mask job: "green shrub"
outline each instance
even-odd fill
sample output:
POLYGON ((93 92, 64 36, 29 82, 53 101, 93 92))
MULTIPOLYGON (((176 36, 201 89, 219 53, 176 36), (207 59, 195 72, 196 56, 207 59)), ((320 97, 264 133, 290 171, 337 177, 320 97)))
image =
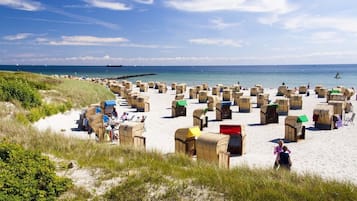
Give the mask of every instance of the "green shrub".
POLYGON ((28 125, 30 122, 28 118, 27 118, 25 114, 21 113, 17 113, 15 117, 17 121, 25 125, 28 125))
POLYGON ((62 104, 46 104, 42 106, 30 109, 29 113, 27 115, 27 119, 31 122, 35 122, 47 116, 50 116, 61 112, 62 113, 70 109, 71 109, 72 105, 70 102, 66 102, 62 104))
POLYGON ((41 97, 37 90, 31 86, 28 82, 22 79, 15 79, 5 80, 4 78, 0 78, 0 95, 1 93, 0 100, 3 101, 8 101, 17 100, 21 102, 23 107, 27 109, 34 107, 40 106, 41 104, 41 97))
POLYGON ((21 146, 4 142, 0 144, 0 200, 53 200, 72 186, 71 182, 69 179, 56 176, 54 166, 48 158, 43 156, 39 153, 23 149, 21 146))

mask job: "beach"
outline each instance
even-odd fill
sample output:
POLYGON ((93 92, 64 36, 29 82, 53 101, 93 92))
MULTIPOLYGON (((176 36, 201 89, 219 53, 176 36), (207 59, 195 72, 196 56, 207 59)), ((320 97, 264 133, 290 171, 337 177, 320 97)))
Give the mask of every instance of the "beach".
MULTIPOLYGON (((291 151, 292 171, 301 174, 310 173, 318 175, 326 179, 335 179, 339 181, 345 181, 357 184, 357 173, 355 169, 357 166, 357 146, 353 143, 357 142, 357 127, 352 124, 331 130, 318 130, 314 129, 314 123, 312 118, 314 107, 320 103, 326 103, 326 98, 318 98, 311 87, 309 90, 310 96, 303 94, 303 105, 301 110, 289 110, 289 115, 306 115, 308 118, 308 122, 303 123, 306 127, 306 132, 305 139, 297 142, 284 143, 291 151)), ((171 117, 171 106, 172 102, 175 98, 176 92, 169 85, 167 93, 158 93, 157 89, 149 88, 148 92, 140 92, 142 94, 149 97, 150 107, 150 112, 136 112, 136 108, 120 104, 126 101, 118 96, 116 100, 116 108, 119 114, 126 112, 137 117, 146 116, 144 137, 146 137, 146 151, 156 150, 164 154, 175 152, 175 144, 174 139, 175 131, 179 128, 192 127, 193 123, 193 111, 200 108, 204 109, 207 108, 207 103, 199 103, 197 99, 189 99, 189 88, 195 86, 189 86, 185 94, 185 99, 187 102, 187 115, 174 118, 171 117)), ((225 119, 222 121, 216 121, 216 111, 207 111, 208 121, 208 127, 203 129, 202 133, 208 132, 215 133, 219 133, 219 125, 224 124, 236 124, 244 126, 246 134, 246 154, 239 156, 232 156, 230 159, 230 167, 243 166, 247 166, 257 168, 272 168, 275 158, 273 151, 278 139, 284 139, 285 127, 284 122, 287 115, 279 115, 279 123, 275 123, 263 125, 260 124, 260 108, 256 107, 256 97, 251 96, 252 108, 251 112, 247 113, 238 112, 238 106, 231 106, 232 114, 232 119, 225 119)), ((62 135, 70 137, 75 137, 94 140, 94 134, 89 135, 84 131, 78 131, 76 123, 82 110, 72 110, 63 114, 51 116, 34 123, 34 126, 41 130, 50 129, 62 135)), ((264 93, 269 94, 269 98, 272 102, 281 97, 276 96, 277 92, 277 88, 264 88, 264 93)), ((243 90, 244 96, 250 96, 250 90, 243 90)), ((352 105, 356 106, 356 99, 354 95, 351 100, 352 105)), ((133 84, 133 91, 139 92, 140 89, 133 84)), ((211 91, 208 91, 208 95, 211 95, 211 91)))

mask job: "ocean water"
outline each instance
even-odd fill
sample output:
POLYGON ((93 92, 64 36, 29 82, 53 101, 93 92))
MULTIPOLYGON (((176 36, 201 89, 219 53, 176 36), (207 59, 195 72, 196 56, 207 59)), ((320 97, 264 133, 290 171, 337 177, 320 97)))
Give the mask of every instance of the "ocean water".
POLYGON ((239 82, 243 87, 251 87, 257 84, 261 84, 266 88, 276 88, 284 82, 288 87, 297 87, 308 84, 312 87, 319 84, 325 87, 330 88, 338 86, 352 87, 357 88, 357 64, 339 65, 334 65, 261 65, 239 66, 125 66, 121 67, 89 66, 21 66, 1 65, 0 70, 11 71, 24 71, 49 75, 71 75, 83 77, 91 77, 110 78, 128 75, 132 75, 148 73, 152 73, 157 74, 148 76, 130 78, 126 80, 133 81, 140 80, 145 82, 150 81, 156 81, 165 82, 169 84, 173 82, 185 83, 191 86, 207 83, 211 86, 218 84, 231 85, 235 84, 239 82), (336 73, 339 73, 340 79, 335 78, 336 73))

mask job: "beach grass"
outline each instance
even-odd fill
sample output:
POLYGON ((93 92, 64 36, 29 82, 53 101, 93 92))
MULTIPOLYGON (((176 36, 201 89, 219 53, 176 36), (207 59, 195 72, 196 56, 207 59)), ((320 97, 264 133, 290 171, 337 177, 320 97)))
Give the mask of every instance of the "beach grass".
MULTIPOLYGON (((4 141, 19 144, 29 150, 39 151, 67 161, 76 161, 79 167, 92 170, 99 170, 94 188, 99 188, 110 178, 120 178, 120 181, 108 187, 105 193, 99 195, 77 186, 73 186, 61 200, 189 200, 294 200, 352 200, 357 200, 357 187, 350 183, 344 183, 331 180, 324 180, 318 176, 298 174, 292 172, 280 171, 269 169, 251 169, 247 167, 236 167, 229 170, 220 168, 216 165, 202 161, 195 161, 185 155, 177 154, 163 154, 154 151, 146 152, 129 147, 65 137, 60 134, 55 134, 50 131, 40 132, 30 125, 26 125, 12 118, 0 118, 0 142, 4 141)), ((102 99, 110 98, 101 86, 81 81, 65 80, 54 85, 50 88, 58 91, 61 96, 71 101, 76 106, 82 106, 97 102, 102 99)), ((2 112, 0 116, 7 116, 9 112, 2 112)), ((61 165, 62 169, 66 165, 61 165)))
POLYGON ((61 97, 73 103, 73 106, 77 108, 82 107, 84 107, 94 103, 98 103, 103 100, 115 99, 115 98, 114 94, 113 94, 103 86, 98 84, 77 80, 64 79, 60 84, 53 87, 53 89, 57 90, 61 95, 61 97))
MULTIPOLYGON (((219 168, 215 165, 200 161, 193 161, 186 156, 173 154, 165 155, 155 152, 145 152, 122 146, 98 143, 91 141, 67 138, 48 132, 40 132, 15 122, 6 122, 2 120, 0 130, 3 138, 11 142, 20 144, 29 149, 51 154, 64 159, 77 161, 80 167, 102 169, 102 175, 98 182, 98 186, 105 180, 114 177, 119 177, 123 178, 121 183, 112 187, 99 199, 112 200, 179 200, 183 198, 200 200, 357 200, 357 187, 351 184, 332 181, 327 181, 312 175, 303 176, 284 171, 278 171, 267 169, 250 169, 246 167, 239 167, 228 170, 219 168), (8 134, 5 138, 4 133, 8 134)), ((88 192, 80 193, 73 189, 78 194, 73 200, 88 197, 88 192)))

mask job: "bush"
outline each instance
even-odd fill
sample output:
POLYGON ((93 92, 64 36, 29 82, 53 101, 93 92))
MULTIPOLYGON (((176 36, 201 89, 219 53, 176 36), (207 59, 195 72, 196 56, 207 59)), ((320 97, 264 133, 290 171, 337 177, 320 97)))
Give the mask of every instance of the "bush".
POLYGON ((72 183, 69 179, 56 176, 54 166, 48 158, 43 156, 39 153, 23 149, 21 146, 7 143, 0 143, 0 200, 53 200, 61 194, 71 187, 72 183))
POLYGON ((5 80, 4 78, 0 78, 0 95, 1 93, 0 100, 3 101, 8 101, 17 100, 21 102, 23 107, 27 109, 34 107, 40 106, 41 104, 41 97, 37 90, 31 86, 28 82, 22 79, 15 79, 5 80))
POLYGON ((62 104, 47 104, 40 107, 32 108, 27 115, 27 119, 31 122, 35 122, 47 116, 50 116, 61 112, 62 113, 70 109, 71 109, 72 105, 70 102, 66 102, 62 104))
POLYGON ((28 125, 30 122, 28 118, 23 113, 19 113, 15 115, 17 116, 15 117, 17 121, 25 125, 28 125))

